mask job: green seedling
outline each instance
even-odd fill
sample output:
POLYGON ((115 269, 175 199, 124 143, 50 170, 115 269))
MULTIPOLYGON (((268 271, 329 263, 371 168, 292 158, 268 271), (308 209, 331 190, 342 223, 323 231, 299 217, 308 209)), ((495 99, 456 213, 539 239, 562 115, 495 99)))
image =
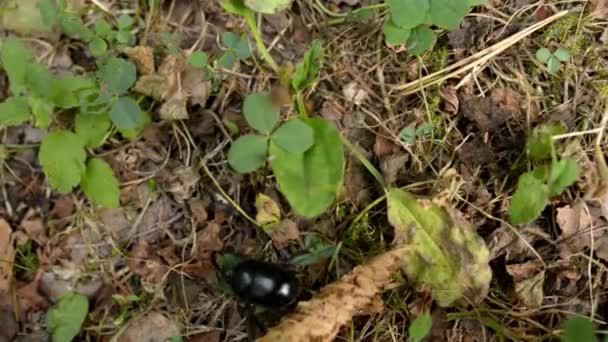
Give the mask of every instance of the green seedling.
POLYGON ((383 27, 386 42, 392 45, 406 45, 410 55, 419 55, 426 51, 432 49, 436 42, 437 38, 436 33, 429 27, 434 26, 443 29, 452 30, 457 29, 463 19, 469 12, 473 6, 485 4, 486 0, 384 0, 388 6, 390 15, 385 21, 383 27))
POLYGON ((307 234, 304 239, 304 251, 300 254, 295 256, 290 259, 290 263, 295 265, 304 266, 310 265, 315 263, 323 259, 331 258, 336 254, 338 250, 337 246, 329 244, 323 241, 318 235, 314 234, 307 234))
POLYGON ((52 334, 54 342, 69 342, 73 340, 79 332, 88 314, 89 308, 88 297, 72 292, 68 292, 62 296, 56 306, 47 312, 47 328, 52 334))
POLYGON ((117 131, 127 138, 135 137, 149 124, 150 118, 127 93, 136 80, 136 68, 134 64, 124 59, 112 57, 102 64, 96 78, 70 75, 56 76, 36 61, 32 53, 18 39, 10 38, 5 41, 0 52, 0 60, 9 77, 11 96, 0 104, 0 126, 16 126, 31 120, 37 128, 50 128, 56 110, 72 109, 76 111, 73 129, 57 129, 48 133, 42 141, 39 152, 39 160, 52 188, 61 193, 67 193, 79 185, 87 197, 96 204, 106 207, 117 207, 119 196, 118 182, 110 166, 104 160, 97 158, 87 158, 87 149, 101 147, 107 139, 117 131))
POLYGON ((173 33, 162 31, 160 34, 160 39, 163 45, 166 47, 170 54, 181 54, 180 44, 182 39, 182 35, 178 33, 173 33))
POLYGON ((575 160, 566 158, 562 159, 557 157, 552 136, 558 134, 562 134, 565 130, 561 124, 550 124, 540 126, 534 130, 527 142, 527 153, 529 158, 537 163, 532 170, 520 175, 515 193, 512 198, 509 211, 512 224, 525 224, 537 219, 548 204, 551 197, 561 194, 566 188, 575 182, 580 174, 580 168, 575 160))
POLYGON ((571 57, 569 48, 560 48, 553 52, 546 48, 540 48, 536 53, 537 60, 546 65, 548 72, 554 75, 560 70, 562 61, 564 63, 569 62, 571 57))
POLYGON ((252 54, 249 42, 244 35, 239 35, 233 32, 225 32, 222 36, 222 42, 228 49, 220 55, 215 62, 217 66, 228 70, 233 69, 237 61, 244 61, 250 58, 252 54))
POLYGON ((416 128, 412 127, 404 127, 399 134, 400 139, 406 143, 411 144, 415 143, 419 139, 425 137, 433 132, 433 123, 424 123, 416 128))

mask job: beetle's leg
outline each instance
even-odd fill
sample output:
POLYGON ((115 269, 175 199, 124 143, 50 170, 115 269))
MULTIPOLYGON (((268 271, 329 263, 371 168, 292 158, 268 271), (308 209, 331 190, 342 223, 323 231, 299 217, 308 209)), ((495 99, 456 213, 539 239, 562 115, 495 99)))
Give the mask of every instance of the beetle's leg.
POLYGON ((248 342, 254 342, 255 336, 255 315, 254 317, 255 306, 252 304, 247 304, 246 314, 247 332, 248 338, 248 342))

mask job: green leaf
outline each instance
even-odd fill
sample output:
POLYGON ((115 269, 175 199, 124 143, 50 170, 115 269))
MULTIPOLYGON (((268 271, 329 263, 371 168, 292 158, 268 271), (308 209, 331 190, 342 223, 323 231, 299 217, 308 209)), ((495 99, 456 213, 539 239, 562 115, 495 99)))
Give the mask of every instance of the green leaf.
POLYGON ((267 14, 274 14, 289 8, 294 0, 245 0, 245 5, 254 11, 267 14))
POLYGON ((542 63, 547 63, 552 56, 552 54, 550 50, 546 48, 541 48, 536 51, 536 59, 542 63))
POLYGON ((251 57, 252 54, 250 45, 248 39, 244 36, 238 43, 234 50, 240 60, 245 60, 251 57))
POLYGON ((366 8, 359 8, 359 9, 349 12, 346 18, 347 23, 348 22, 357 23, 366 23, 371 21, 374 17, 374 12, 372 9, 366 8))
POLYGON ((244 4, 243 0, 220 0, 220 3, 223 8, 228 12, 238 15, 243 16, 251 15, 254 13, 244 4))
POLYGON ((407 45, 409 54, 416 56, 421 54, 426 51, 431 50, 434 46, 436 42, 437 38, 436 34, 428 27, 424 25, 419 25, 412 30, 408 40, 407 41, 407 45))
POLYGON ((485 5, 487 1, 488 0, 469 0, 469 6, 473 7, 474 6, 485 5))
POLYGON ((432 327, 432 317, 428 312, 424 312, 415 319, 409 327, 408 330, 410 341, 415 342, 421 342, 429 333, 432 327))
POLYGON ((81 138, 85 145, 91 148, 95 148, 101 146, 105 141, 106 135, 111 125, 109 117, 107 113, 96 115, 88 115, 80 112, 76 115, 75 122, 75 133, 81 138))
POLYGON ((341 187, 344 173, 344 162, 343 147, 339 131, 332 123, 316 118, 302 119, 306 124, 314 130, 314 146, 302 154, 295 154, 287 152, 276 144, 271 142, 270 147, 270 154, 273 161, 272 167, 280 189, 296 213, 305 217, 312 218, 322 214, 334 201, 337 194, 341 187))
POLYGON ((409 280, 422 287, 430 289, 439 306, 445 307, 460 303, 480 303, 487 296, 492 276, 492 271, 489 265, 490 253, 484 241, 477 233, 475 229, 463 216, 459 211, 447 205, 441 206, 431 201, 417 198, 409 193, 394 187, 387 192, 388 216, 389 223, 395 228, 395 241, 399 241, 399 247, 404 248, 404 256, 403 267, 409 280))
POLYGON ((273 143, 275 143, 288 152, 298 154, 303 153, 311 147, 314 143, 314 130, 298 118, 287 122, 282 125, 273 133, 271 138, 273 143))
POLYGON ((61 22, 61 26, 64 33, 69 36, 77 38, 79 37, 86 42, 88 42, 94 38, 95 36, 93 32, 85 26, 82 20, 78 15, 71 13, 64 13, 60 16, 61 22))
POLYGON ((114 102, 110 110, 110 118, 113 124, 121 131, 130 131, 142 129, 147 124, 146 115, 141 109, 136 101, 129 97, 121 97, 115 102, 114 102))
POLYGON ((566 62, 570 61, 571 56, 570 51, 570 49, 566 48, 558 48, 553 54, 554 58, 555 56, 559 61, 566 62))
POLYGON ((56 307, 50 309, 47 313, 47 327, 53 335, 53 342, 69 342, 73 340, 75 336, 79 333, 82 325, 87 317, 89 309, 88 297, 72 292, 66 292, 60 299, 56 307))
POLYGON ((82 179, 80 184, 83 191, 90 200, 100 206, 106 208, 118 208, 120 195, 118 182, 110 165, 102 159, 94 158, 88 161, 85 175, 82 179))
POLYGON ((34 55, 20 40, 13 38, 8 38, 3 43, 0 52, 0 60, 9 78, 10 84, 10 89, 14 95, 20 95, 24 90, 26 78, 26 75, 29 65, 35 61, 34 55))
POLYGON ((67 75, 53 79, 51 88, 49 91, 48 97, 57 107, 65 109, 76 107, 80 105, 80 101, 79 94, 87 90, 93 89, 97 88, 95 82, 90 78, 79 76, 67 75))
POLYGON ((19 125, 27 121, 31 118, 31 113, 28 105, 28 101, 26 97, 22 96, 14 96, 9 98, 0 104, 0 126, 14 126, 19 125))
POLYGON ((95 37, 89 44, 89 48, 91 52, 92 55, 98 57, 103 55, 107 52, 108 46, 105 40, 101 38, 95 37))
POLYGON ((416 136, 419 137, 423 137, 432 133, 434 128, 433 124, 428 122, 419 126, 416 130, 416 136))
POLYGON ((548 186, 535 177, 532 172, 528 172, 521 175, 518 181, 517 188, 511 200, 511 204, 509 210, 510 217, 513 224, 524 224, 529 223, 538 218, 543 210, 549 202, 550 190, 548 186))
POLYGON ((549 186, 551 191, 551 195, 557 195, 562 193, 566 188, 574 183, 578 178, 580 174, 580 169, 576 161, 572 159, 562 159, 557 161, 552 164, 551 171, 549 178, 549 186))
POLYGON ((34 97, 29 97, 29 104, 35 119, 35 127, 40 128, 48 128, 52 120, 52 116, 54 111, 54 105, 46 99, 34 97))
POLYGON ((559 70, 561 66, 561 62, 555 57, 554 56, 550 57, 547 63, 547 68, 550 74, 556 74, 559 70))
POLYGON ((391 20, 395 25, 404 29, 410 29, 424 23, 426 15, 429 10, 429 0, 387 0, 387 1, 391 15, 391 20))
POLYGON ((457 29, 459 26, 462 20, 468 13, 470 9, 468 2, 463 0, 428 0, 429 4, 430 22, 438 27, 450 30, 457 29))
POLYGON ((102 68, 100 72, 100 79, 109 89, 120 95, 126 93, 133 85, 136 81, 137 73, 135 64, 127 60, 121 58, 111 57, 108 61, 102 68))
POLYGON ((113 31, 111 26, 106 20, 102 19, 95 21, 95 31, 99 37, 104 38, 109 38, 109 37, 113 31))
POLYGON ((218 66, 224 69, 230 70, 233 69, 237 61, 237 57, 236 52, 233 51, 235 50, 230 50, 220 55, 219 59, 217 61, 218 66))
POLYGON ((324 59, 324 52, 321 44, 319 40, 314 40, 311 47, 304 56, 303 60, 297 64, 293 77, 292 84, 293 88, 298 92, 312 86, 317 80, 320 69, 323 67, 324 59))
POLYGON ((121 43, 119 44, 133 45, 135 41, 135 38, 130 32, 126 31, 118 31, 115 37, 117 42, 121 43))
POLYGON ((406 43, 411 33, 411 29, 402 28, 394 24, 392 20, 389 18, 384 22, 383 29, 383 33, 385 37, 386 42, 392 45, 401 45, 406 43))
POLYGON ((205 52, 199 51, 194 51, 189 58, 189 62, 193 67, 201 69, 207 66, 208 64, 208 56, 205 52))
POLYGON ((81 178, 85 171, 85 163, 86 155, 82 140, 75 134, 68 131, 59 131, 50 133, 43 139, 39 153, 39 160, 42 167, 49 180, 51 186, 61 193, 68 193, 74 187, 80 183, 81 178))
POLYGON ((417 139, 417 135, 413 127, 406 127, 400 131, 400 139, 409 144, 413 144, 416 140, 417 139))
POLYGON ((595 334, 595 327, 593 323, 590 319, 584 317, 576 316, 567 320, 566 322, 563 336, 561 336, 560 341, 565 342, 597 342, 598 340, 595 334))
POLYGON ((53 0, 41 0, 39 3, 40 14, 42 19, 43 24, 47 26, 52 26, 56 24, 58 20, 59 14, 59 9, 53 0))
POLYGON ((279 120, 280 114, 279 108, 278 108, 272 103, 268 92, 260 92, 248 95, 244 102, 243 109, 246 120, 251 127, 264 134, 269 134, 276 125, 279 120))
POLYGON ((235 171, 239 173, 246 173, 255 171, 264 165, 266 159, 268 142, 266 138, 258 135, 246 135, 238 138, 230 147, 228 155, 228 162, 235 171))
POLYGON ((559 123, 554 123, 552 124, 544 124, 537 127, 533 130, 532 134, 527 141, 526 148, 529 156, 536 160, 543 160, 550 157, 554 147, 553 144, 552 135, 562 134, 565 133, 565 129, 563 125, 559 123))
POLYGON ((53 76, 48 69, 41 65, 37 63, 31 63, 26 73, 25 79, 26 87, 29 93, 41 98, 47 97, 49 93, 49 86, 53 81, 53 76))
POLYGON ((135 21, 131 16, 124 14, 120 15, 117 20, 118 28, 121 30, 127 30, 131 28, 135 21))

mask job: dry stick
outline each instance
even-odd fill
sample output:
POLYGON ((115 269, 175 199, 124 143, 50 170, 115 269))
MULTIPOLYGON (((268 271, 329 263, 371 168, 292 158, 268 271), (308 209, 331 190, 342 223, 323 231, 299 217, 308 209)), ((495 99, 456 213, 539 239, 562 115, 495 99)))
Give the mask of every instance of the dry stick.
POLYGON ((484 64, 494 57, 501 53, 539 29, 569 13, 570 12, 566 10, 560 12, 537 23, 486 49, 479 52, 444 69, 414 81, 405 84, 394 86, 392 90, 398 92, 402 95, 407 95, 412 94, 424 88, 441 82, 484 64))

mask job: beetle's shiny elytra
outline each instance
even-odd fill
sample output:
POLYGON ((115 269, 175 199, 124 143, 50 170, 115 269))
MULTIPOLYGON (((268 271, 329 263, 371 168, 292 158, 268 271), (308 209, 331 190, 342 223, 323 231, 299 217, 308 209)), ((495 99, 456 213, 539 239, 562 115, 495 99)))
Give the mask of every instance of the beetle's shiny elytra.
POLYGON ((253 260, 247 260, 240 263, 227 274, 232 289, 239 298, 246 302, 270 308, 279 308, 287 306, 295 301, 298 291, 298 281, 294 273, 284 268, 277 264, 253 260))

